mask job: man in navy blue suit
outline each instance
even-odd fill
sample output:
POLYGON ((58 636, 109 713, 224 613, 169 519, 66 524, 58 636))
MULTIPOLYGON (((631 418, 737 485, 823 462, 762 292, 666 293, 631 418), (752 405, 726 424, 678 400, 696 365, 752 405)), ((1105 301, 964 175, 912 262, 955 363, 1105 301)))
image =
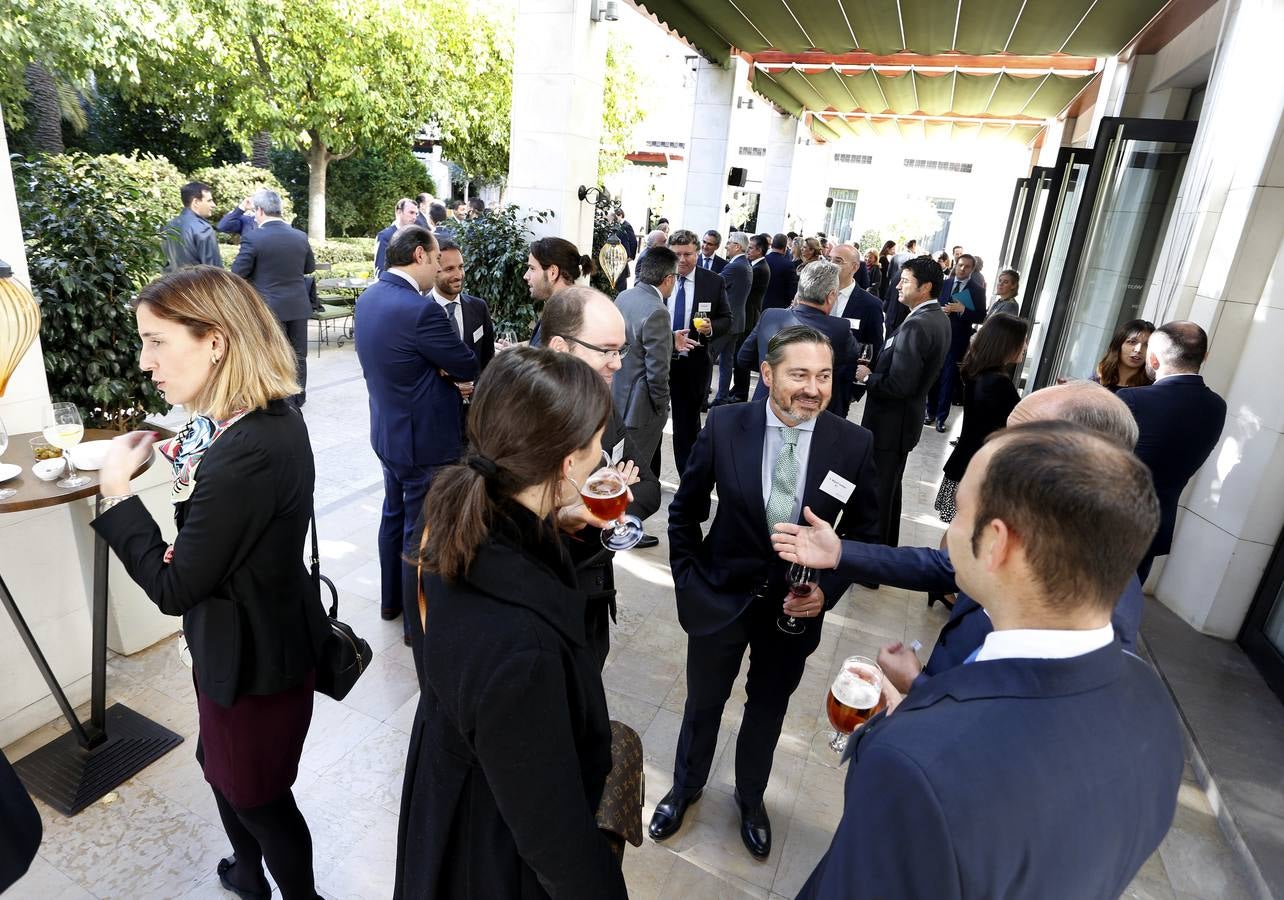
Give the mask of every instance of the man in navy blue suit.
POLYGON ((731 391, 736 352, 747 330, 746 308, 753 281, 753 268, 745 252, 749 245, 749 236, 743 232, 733 232, 728 237, 726 244, 729 259, 721 272, 733 321, 730 332, 726 336, 715 339, 710 346, 710 355, 718 362, 717 391, 711 406, 735 402, 731 391))
POLYGON ((778 332, 759 371, 770 392, 767 400, 715 408, 699 434, 669 512, 669 542, 679 621, 688 635, 686 704, 676 753, 673 787, 657 806, 648 829, 655 840, 663 840, 678 831, 688 806, 699 798, 710 771, 723 709, 748 648, 747 699, 736 745, 735 779, 743 843, 756 858, 770 854, 771 828, 763 797, 790 696, 800 683, 806 660, 819 643, 824 612, 840 600, 849 581, 833 573, 819 573, 814 588, 802 596, 789 595, 788 567, 771 552, 770 531, 780 521, 796 522, 804 505, 831 522, 841 517, 839 533, 871 539, 877 534, 876 486, 871 437, 863 428, 825 412, 833 374, 832 350, 823 334, 806 326, 793 326, 778 332), (707 537, 702 533, 715 487, 719 504, 707 537))
MULTIPOLYGON (((381 616, 390 620, 415 606, 414 577, 402 560, 416 549, 414 530, 434 469, 457 460, 461 451, 462 398, 453 381, 473 381, 479 370, 476 356, 463 341, 440 305, 422 296, 434 283, 439 264, 439 249, 431 232, 413 224, 395 233, 387 252, 388 269, 358 299, 355 312, 356 350, 368 388, 372 446, 383 467, 385 496, 378 542, 381 571, 381 616)), ((412 624, 417 633, 418 615, 405 614, 403 624, 407 644, 411 644, 412 624)))
POLYGON ((1159 505, 1147 469, 1135 456, 1097 434, 1064 422, 1034 422, 1002 431, 976 454, 961 483, 947 541, 960 586, 982 604, 995 628, 966 662, 917 685, 904 698, 885 680, 886 713, 873 717, 848 743, 844 813, 830 847, 799 894, 800 898, 920 897, 943 898, 1037 897, 1118 897, 1163 839, 1173 820, 1184 761, 1180 727, 1167 690, 1149 665, 1120 646, 1110 622, 1111 610, 1158 527, 1159 505))
POLYGON ((715 230, 710 230, 705 232, 701 239, 700 254, 697 260, 697 267, 720 274, 728 262, 728 258, 716 254, 722 243, 721 234, 715 230))
MULTIPOLYGON (((848 408, 847 394, 842 388, 851 382, 856 366, 856 345, 847 321, 833 318, 828 313, 837 295, 838 269, 834 264, 819 260, 804 269, 800 277, 796 302, 791 308, 765 310, 753 330, 744 340, 737 358, 737 366, 759 369, 767 354, 770 341, 781 330, 792 325, 806 325, 826 335, 833 350, 834 373, 831 397, 827 410, 845 419, 848 408)), ((767 396, 769 389, 761 378, 753 398, 759 401, 767 396)))
MULTIPOLYGON (((1033 421, 1067 421, 1094 431, 1129 452, 1137 445, 1138 428, 1127 407, 1115 396, 1095 383, 1079 381, 1045 388, 1023 398, 1007 419, 1010 426, 1033 421)), ((843 574, 859 582, 880 582, 904 589, 943 594, 957 592, 956 574, 947 550, 925 547, 891 547, 844 540, 838 565, 843 574)), ((994 628, 984 609, 965 593, 958 593, 949 619, 940 632, 926 665, 921 665, 914 651, 902 642, 889 643, 880 650, 877 663, 894 686, 903 693, 919 681, 962 664, 994 628)), ((832 563, 836 538, 824 523, 816 519, 811 528, 784 523, 773 537, 773 547, 789 562, 798 561, 816 568, 828 568, 832 563)), ((1123 649, 1134 651, 1144 603, 1140 581, 1135 577, 1130 580, 1114 606, 1111 621, 1123 649)))
POLYGON ((1147 365, 1156 378, 1151 386, 1119 390, 1118 397, 1131 409, 1141 432, 1135 453, 1152 471, 1161 511, 1161 522, 1153 543, 1138 568, 1138 576, 1144 584, 1155 557, 1169 554, 1181 492, 1191 477, 1200 469, 1220 440, 1226 417, 1226 402, 1206 385, 1199 372, 1208 353, 1208 336, 1200 326, 1190 321, 1168 322, 1153 333, 1147 348, 1147 365))
POLYGON ((380 231, 376 236, 374 267, 376 276, 387 268, 386 257, 387 247, 393 236, 399 229, 415 223, 418 216, 419 210, 415 201, 408 198, 401 198, 396 205, 393 223, 380 231))
MULTIPOLYGON (((463 292, 466 268, 460 247, 450 239, 439 243, 439 265, 429 297, 440 305, 456 331, 477 358, 479 373, 483 372, 495 355, 495 330, 486 302, 480 298, 463 292)), ((474 382, 469 381, 456 384, 466 402, 471 398, 474 382)))
POLYGON ((798 275, 793 259, 787 251, 788 241, 784 234, 777 234, 772 237, 771 248, 766 256, 763 264, 767 265, 771 274, 762 303, 762 310, 774 308, 787 308, 792 304, 797 291, 798 275))
POLYGON ((950 411, 954 386, 959 377, 959 367, 970 343, 974 328, 984 321, 986 309, 985 291, 973 277, 974 259, 970 254, 961 254, 950 277, 945 280, 940 296, 940 304, 948 315, 951 331, 949 348, 936 383, 927 395, 924 425, 935 424, 937 432, 944 432, 950 411))

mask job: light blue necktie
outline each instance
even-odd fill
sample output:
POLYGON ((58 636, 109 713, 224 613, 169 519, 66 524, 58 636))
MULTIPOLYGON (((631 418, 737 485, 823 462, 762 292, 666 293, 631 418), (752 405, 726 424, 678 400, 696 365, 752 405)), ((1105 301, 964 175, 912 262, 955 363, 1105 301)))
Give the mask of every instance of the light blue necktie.
POLYGON ((799 429, 785 426, 781 428, 782 446, 774 468, 770 492, 766 506, 766 515, 769 532, 774 532, 776 524, 792 521, 792 515, 798 483, 799 465, 795 449, 799 439, 799 429))
POLYGON ((964 665, 969 664, 976 661, 982 647, 978 647, 971 652, 965 659, 963 662, 964 665))

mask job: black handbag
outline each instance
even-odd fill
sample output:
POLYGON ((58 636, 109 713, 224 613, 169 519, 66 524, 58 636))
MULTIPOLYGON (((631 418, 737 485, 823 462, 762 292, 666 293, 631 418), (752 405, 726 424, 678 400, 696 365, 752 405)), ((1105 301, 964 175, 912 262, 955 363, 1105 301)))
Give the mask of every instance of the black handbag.
POLYGON ((318 601, 321 601, 321 586, 323 582, 329 589, 332 601, 328 611, 329 632, 322 645, 316 667, 315 690, 337 700, 343 700, 369 665, 373 657, 373 652, 367 641, 356 635, 352 628, 338 619, 338 594, 334 583, 320 572, 319 550, 315 514, 311 521, 311 573, 318 601))

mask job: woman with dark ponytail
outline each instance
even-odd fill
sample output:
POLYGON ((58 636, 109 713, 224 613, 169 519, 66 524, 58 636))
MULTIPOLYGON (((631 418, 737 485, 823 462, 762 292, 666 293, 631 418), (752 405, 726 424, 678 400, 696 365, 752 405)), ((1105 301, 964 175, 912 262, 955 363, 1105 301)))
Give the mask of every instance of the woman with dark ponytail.
POLYGON ((407 759, 398 844, 396 898, 615 898, 628 896, 619 864, 594 819, 612 761, 609 719, 598 665, 585 640, 585 596, 576 589, 573 566, 557 535, 553 519, 559 506, 578 503, 578 488, 601 465, 600 439, 611 412, 611 397, 603 379, 577 357, 534 348, 518 348, 496 356, 474 394, 468 424, 469 447, 461 463, 439 471, 424 503, 420 613, 425 624, 424 680, 407 759))

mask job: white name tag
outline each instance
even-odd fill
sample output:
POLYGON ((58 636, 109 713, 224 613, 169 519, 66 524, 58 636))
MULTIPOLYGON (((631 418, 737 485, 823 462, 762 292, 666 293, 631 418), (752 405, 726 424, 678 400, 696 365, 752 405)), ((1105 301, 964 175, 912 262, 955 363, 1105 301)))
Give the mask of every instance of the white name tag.
POLYGON ((480 326, 473 332, 472 337, 474 343, 478 341, 483 337, 484 331, 484 326, 480 326))
POLYGON ((846 503, 854 490, 855 485, 831 470, 827 474, 820 486, 821 491, 835 498, 841 502, 846 503))
POLYGON ((711 303, 707 302, 697 304, 697 311, 701 313, 707 313, 711 311, 711 303))
POLYGON ((894 335, 893 337, 888 338, 885 342, 883 346, 884 351, 891 348, 895 339, 894 335))
POLYGON ((610 459, 612 465, 618 465, 623 459, 625 444, 624 439, 621 439, 615 446, 611 452, 610 459))
POLYGON ((859 330, 861 322, 860 318, 848 318, 849 325, 852 330, 859 330))

